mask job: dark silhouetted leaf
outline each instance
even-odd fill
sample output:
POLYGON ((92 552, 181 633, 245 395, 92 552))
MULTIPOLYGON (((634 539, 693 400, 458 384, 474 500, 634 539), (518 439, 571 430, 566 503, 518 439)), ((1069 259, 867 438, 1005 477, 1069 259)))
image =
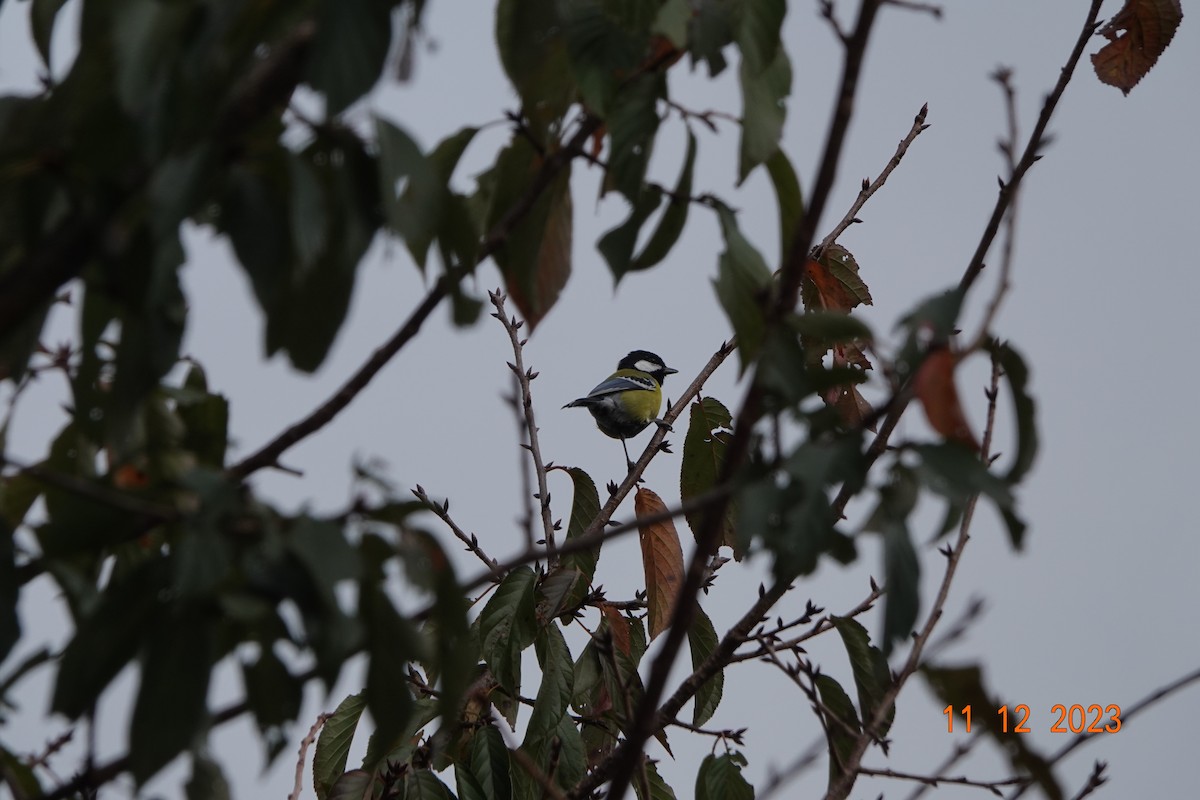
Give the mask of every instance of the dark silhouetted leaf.
POLYGON ((856 744, 857 735, 861 730, 861 724, 857 717, 853 703, 839 683, 829 675, 819 674, 813 679, 823 706, 822 713, 829 752, 829 792, 826 797, 841 800, 848 797, 853 784, 853 777, 848 781, 841 792, 833 792, 834 788, 842 782, 845 772, 842 765, 848 763, 856 744))
POLYGON ((785 101, 791 90, 792 73, 790 62, 780 40, 781 27, 787 8, 786 0, 762 0, 740 6, 741 12, 735 35, 742 57, 739 73, 743 105, 738 181, 743 182, 752 169, 767 160, 776 152, 786 116, 785 101))
MULTIPOLYGON (((693 670, 699 668, 718 646, 719 640, 713 624, 703 609, 697 606, 693 623, 688 629, 688 638, 693 670)), ((723 695, 724 674, 723 670, 719 670, 701 686, 695 695, 692 725, 701 726, 711 719, 720 703, 723 695)))
POLYGON ((534 740, 549 740, 557 730, 572 696, 573 688, 574 667, 569 649, 558 626, 551 623, 540 628, 535 641, 535 646, 542 674, 537 695, 526 732, 526 746, 534 740))
POLYGON ((740 366, 743 372, 757 357, 762 347, 765 324, 763 305, 771 279, 771 272, 762 256, 741 233, 732 210, 720 205, 718 209, 726 249, 719 258, 718 275, 714 282, 718 297, 736 335, 740 366))
POLYGON ((460 800, 467 800, 471 797, 477 797, 481 800, 509 800, 512 796, 512 783, 510 775, 510 762, 509 753, 501 734, 496 728, 488 723, 476 730, 471 740, 470 752, 464 768, 459 766, 455 771, 459 782, 460 800), (462 780, 466 775, 470 777, 479 794, 473 795, 464 792, 462 780))
POLYGON ((229 785, 219 764, 211 758, 198 752, 192 752, 192 772, 186 784, 185 789, 187 800, 228 800, 232 797, 229 785))
MULTIPOLYGON (((682 500, 687 501, 712 490, 721 471, 726 444, 732 435, 732 420, 729 412, 716 398, 706 397, 691 404, 688 429, 685 439, 681 463, 680 492, 682 500)), ((729 503, 726 508, 719 542, 732 548, 736 559, 740 560, 744 553, 739 547, 734 524, 737 511, 734 503, 729 503)), ((698 535, 705 513, 704 509, 686 513, 686 519, 694 535, 698 535)))
POLYGON ((667 196, 667 205, 651 237, 640 254, 635 258, 630 268, 634 270, 646 269, 658 264, 667 256, 684 229, 691 204, 690 200, 692 192, 694 164, 696 153, 696 139, 689 128, 688 135, 688 143, 682 169, 673 191, 673 196, 667 196))
MULTIPOLYGON (((885 694, 891 686, 892 681, 887 659, 880 650, 870 643, 870 638, 865 628, 854 619, 832 616, 831 620, 841 637, 850 660, 856 686, 862 720, 868 723, 874 720, 885 694)), ((874 731, 880 737, 886 737, 895 716, 895 708, 892 703, 883 716, 882 724, 874 731)))
POLYGON ((213 659, 211 619, 196 611, 161 605, 157 610, 159 618, 152 625, 147 636, 141 664, 141 680, 133 711, 129 737, 130 771, 140 785, 191 744, 205 722, 206 698, 213 659), (180 635, 181 630, 187 631, 187 635, 180 635))
POLYGON ((801 220, 804 212, 802 191, 793 166, 782 149, 778 149, 767 159, 766 164, 775 194, 779 210, 780 238, 780 261, 786 258, 790 250, 793 235, 801 220))
POLYGON ((326 113, 330 116, 338 114, 372 88, 379 77, 391 43, 393 2, 386 0, 317 0, 317 32, 309 65, 308 82, 326 97, 326 113))
POLYGON ((1015 484, 1023 478, 1034 462, 1039 446, 1035 403, 1027 388, 1029 377, 1028 368, 1019 353, 1006 343, 1001 343, 993 340, 986 345, 994 360, 999 363, 1011 391, 1017 430, 1017 444, 1016 453, 1005 479, 1009 484, 1015 484))
POLYGON ((480 615, 480 633, 482 654, 497 681, 515 697, 520 691, 520 656, 522 651, 533 643, 536 633, 534 610, 534 593, 536 574, 529 567, 521 567, 514 570, 500 583, 480 615))

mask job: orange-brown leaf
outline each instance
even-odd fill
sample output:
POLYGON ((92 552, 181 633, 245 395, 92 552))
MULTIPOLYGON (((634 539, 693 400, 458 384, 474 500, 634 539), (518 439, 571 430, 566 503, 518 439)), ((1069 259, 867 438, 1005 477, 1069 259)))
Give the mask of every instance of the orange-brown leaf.
POLYGON ((975 451, 979 451, 979 446, 971 431, 962 408, 954 379, 954 372, 958 359, 949 348, 939 347, 928 354, 918 370, 914 380, 914 391, 922 406, 931 427, 948 440, 960 442, 975 451))
MULTIPOLYGON (((639 523, 639 536, 641 545, 647 593, 649 633, 652 640, 669 626, 677 598, 684 576, 684 566, 681 545, 673 522, 669 518, 646 524, 639 523)), ((642 488, 635 495, 635 514, 639 520, 648 516, 666 512, 666 507, 660 497, 652 491, 642 488)))
POLYGON ((608 622, 613 642, 618 651, 627 656, 632 655, 632 642, 628 622, 616 607, 609 603, 600 603, 599 607, 604 617, 608 622))
POLYGON ((1127 0, 1124 6, 1098 33, 1110 41, 1090 58, 1098 77, 1102 82, 1116 87, 1126 94, 1150 71, 1171 41, 1182 19, 1181 0, 1127 0))
POLYGON ((860 304, 873 304, 868 288, 859 275, 859 268, 855 259, 844 247, 834 244, 827 248, 819 260, 810 259, 806 267, 803 290, 804 305, 807 310, 849 311, 860 304))

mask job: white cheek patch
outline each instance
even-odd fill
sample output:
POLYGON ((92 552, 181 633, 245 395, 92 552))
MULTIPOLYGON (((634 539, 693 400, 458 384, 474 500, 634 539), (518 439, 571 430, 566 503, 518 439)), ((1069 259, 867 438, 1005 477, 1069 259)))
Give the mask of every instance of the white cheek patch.
POLYGON ((635 368, 640 371, 648 373, 652 373, 663 368, 663 365, 642 359, 634 363, 635 368))

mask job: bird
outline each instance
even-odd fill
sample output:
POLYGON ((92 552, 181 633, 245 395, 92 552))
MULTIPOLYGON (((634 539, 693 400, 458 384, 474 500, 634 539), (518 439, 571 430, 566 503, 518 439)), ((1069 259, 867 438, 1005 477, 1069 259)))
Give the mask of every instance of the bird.
POLYGON ((629 470, 634 466, 629 456, 625 440, 643 431, 651 422, 670 428, 666 422, 657 418, 661 402, 661 388, 665 377, 679 371, 666 366, 662 358, 647 350, 634 350, 619 361, 617 370, 583 397, 567 403, 563 408, 586 407, 593 416, 600 431, 609 437, 621 440, 629 470))

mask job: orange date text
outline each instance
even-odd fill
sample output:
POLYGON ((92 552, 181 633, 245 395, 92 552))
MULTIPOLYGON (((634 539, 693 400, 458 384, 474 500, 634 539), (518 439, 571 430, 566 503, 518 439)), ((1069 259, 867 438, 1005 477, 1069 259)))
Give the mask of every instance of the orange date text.
MULTIPOLYGON (((1012 706, 1005 705, 995 709, 975 710, 969 704, 955 710, 951 704, 944 708, 948 733, 955 733, 956 727, 960 732, 971 733, 973 723, 985 725, 988 729, 1001 733, 1028 734, 1034 730, 1035 720, 1029 706, 1024 703, 1012 706)), ((1099 733, 1117 733, 1122 729, 1121 708, 1115 704, 1106 705, 1054 704, 1046 718, 1050 722, 1048 730, 1052 733, 1094 734, 1099 733)))

